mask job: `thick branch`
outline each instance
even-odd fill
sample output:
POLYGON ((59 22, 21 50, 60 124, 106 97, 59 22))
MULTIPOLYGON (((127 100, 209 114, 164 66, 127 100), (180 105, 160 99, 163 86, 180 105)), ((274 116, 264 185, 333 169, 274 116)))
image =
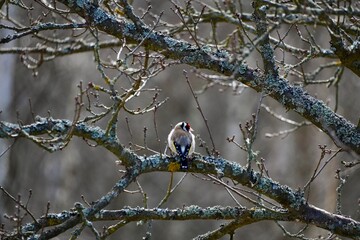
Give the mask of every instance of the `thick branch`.
MULTIPOLYGON (((204 208, 192 205, 187 207, 174 209, 163 209, 159 208, 149 209, 138 207, 134 208, 126 207, 120 210, 102 210, 97 214, 86 219, 90 221, 119 221, 123 220, 128 222, 132 221, 157 220, 226 220, 241 219, 244 225, 265 220, 290 221, 296 220, 287 213, 272 211, 259 208, 255 208, 249 209, 237 207, 221 207, 217 206, 204 208)), ((81 219, 77 212, 70 211, 64 211, 61 213, 51 213, 41 217, 38 221, 40 225, 34 223, 25 225, 22 229, 23 232, 34 232, 38 231, 43 227, 52 227, 57 226, 72 219, 72 222, 79 223, 81 219)))
MULTIPOLYGON (((12 138, 25 137, 24 132, 32 136, 37 136, 47 134, 50 132, 54 134, 58 134, 63 136, 67 134, 72 127, 72 122, 69 120, 64 120, 49 118, 43 118, 37 117, 37 122, 33 124, 22 126, 15 124, 4 122, 0 122, 0 138, 12 138)), ((76 136, 85 138, 94 141, 98 144, 104 147, 118 157, 122 161, 123 165, 128 166, 133 165, 136 159, 131 158, 128 153, 128 149, 124 148, 119 142, 118 139, 107 135, 105 133, 101 128, 97 127, 90 126, 83 123, 79 123, 75 125, 73 134, 76 136)), ((59 138, 59 142, 65 139, 59 138)))
MULTIPOLYGON (((231 220, 241 218, 245 219, 250 223, 265 220, 291 221, 296 219, 288 215, 290 214, 283 212, 271 211, 266 209, 256 208, 249 209, 238 207, 222 207, 218 206, 203 208, 193 205, 182 208, 171 209, 165 208, 167 209, 157 208, 149 209, 141 207, 128 207, 118 210, 101 210, 99 213, 88 218, 91 221, 117 221, 124 220, 128 221, 161 220, 231 220)), ((44 227, 54 226, 60 224, 77 215, 77 212, 72 212, 64 211, 61 213, 52 213, 40 218, 39 221, 44 227)), ((28 225, 23 228, 24 231, 31 231, 35 227, 32 225, 28 225)))
MULTIPOLYGON (((45 54, 49 56, 64 56, 71 55, 77 53, 88 52, 94 50, 95 44, 91 42, 83 42, 79 41, 78 43, 67 46, 60 47, 60 45, 55 48, 47 45, 38 45, 34 47, 18 47, 0 48, 0 54, 15 54, 34 53, 45 54)), ((116 39, 105 41, 99 43, 99 48, 103 49, 107 48, 118 47, 122 45, 121 41, 116 39)))
POLYGON ((126 38, 128 43, 138 43, 142 42, 149 49, 160 52, 166 57, 179 60, 183 63, 188 64, 197 68, 209 69, 228 76, 231 76, 257 91, 262 91, 267 93, 288 109, 293 110, 314 124, 333 139, 337 145, 341 146, 346 145, 354 151, 360 154, 360 130, 353 124, 334 112, 321 101, 311 96, 304 90, 300 87, 292 85, 285 79, 278 76, 266 75, 257 70, 251 68, 247 65, 243 63, 233 63, 229 60, 230 54, 226 51, 213 49, 209 46, 205 45, 200 48, 185 41, 177 40, 159 32, 153 31, 149 28, 144 26, 140 29, 136 28, 134 24, 122 19, 118 19, 110 15, 98 6, 93 4, 90 1, 58 0, 66 5, 73 11, 90 21, 91 25, 107 33, 120 39, 126 38))
POLYGON ((87 26, 84 24, 78 23, 62 24, 50 23, 52 22, 48 23, 43 23, 30 27, 27 29, 22 29, 21 33, 12 34, 0 39, 0 44, 7 43, 14 40, 28 35, 37 33, 38 32, 47 30, 72 29, 83 28, 87 26))
MULTIPOLYGON (((74 227, 82 222, 83 220, 80 215, 74 212, 63 212, 56 215, 51 214, 47 214, 48 217, 42 218, 35 224, 27 224, 21 229, 24 234, 32 234, 33 239, 49 239, 55 237, 64 232, 74 227), (49 226, 56 226, 56 227, 43 231, 39 234, 35 234, 45 227, 49 226)), ((138 171, 128 171, 115 185, 112 190, 95 202, 91 207, 82 209, 82 213, 86 220, 92 219, 96 218, 95 214, 99 213, 101 209, 105 207, 121 193, 132 182, 133 182, 138 175, 138 171)), ((80 203, 76 203, 75 205, 79 205, 82 207, 80 203)), ((17 236, 16 232, 14 235, 17 236)), ((12 237, 10 235, 9 239, 12 237)))
MULTIPOLYGON (((288 186, 280 184, 269 178, 265 177, 260 172, 249 171, 237 163, 220 158, 196 155, 189 165, 189 172, 221 175, 250 188, 276 201, 286 208, 291 219, 295 218, 305 223, 312 224, 340 235, 350 237, 360 236, 360 223, 344 216, 333 214, 308 204, 302 192, 293 190, 288 186)), ((105 207, 114 199, 140 174, 157 171, 170 171, 170 164, 175 160, 172 158, 163 158, 159 155, 154 155, 147 157, 142 157, 122 147, 117 140, 105 135, 105 131, 97 127, 91 127, 83 123, 74 125, 74 135, 92 140, 105 147, 116 155, 123 163, 127 164, 128 170, 126 175, 115 185, 111 191, 100 199, 91 207, 83 210, 84 216, 91 218, 96 213, 105 207)), ((25 131, 29 134, 37 135, 52 132, 50 133, 66 134, 71 125, 71 121, 65 120, 59 120, 48 118, 38 118, 38 122, 30 125, 19 127, 20 125, 1 122, 0 127, 0 138, 16 138, 23 137, 20 132, 25 131)), ((63 224, 67 227, 72 227, 79 223, 81 219, 75 216, 65 222, 57 228, 45 231, 46 236, 55 236, 64 229, 63 224)))

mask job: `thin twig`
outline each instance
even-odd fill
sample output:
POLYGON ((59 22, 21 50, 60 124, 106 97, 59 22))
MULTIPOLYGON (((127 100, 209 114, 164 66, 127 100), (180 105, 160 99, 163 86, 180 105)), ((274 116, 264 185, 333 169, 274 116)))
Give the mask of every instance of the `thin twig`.
POLYGON ((208 121, 203 112, 201 108, 201 106, 198 100, 198 98, 195 94, 188 77, 187 72, 186 70, 183 70, 183 73, 186 79, 186 81, 195 100, 197 105, 197 109, 198 109, 203 119, 206 126, 207 130, 209 134, 210 139, 212 143, 213 149, 212 151, 216 156, 220 154, 219 153, 216 149, 214 141, 208 124, 208 121))
POLYGON ((17 138, 15 138, 15 140, 1 153, 0 154, 0 158, 4 157, 2 156, 5 155, 8 151, 9 150, 13 147, 17 140, 17 138))
MULTIPOLYGON (((319 169, 321 161, 323 160, 324 156, 324 155, 321 156, 313 173, 313 174, 310 179, 305 185, 303 188, 305 190, 317 177, 322 171, 329 162, 336 157, 337 154, 342 151, 342 149, 338 149, 336 152, 327 159, 320 169, 319 169)), ((323 151, 326 149, 322 150, 323 151)), ((324 154, 326 153, 321 153, 324 154)))
POLYGON ((342 192, 343 188, 347 181, 348 177, 346 174, 343 178, 341 175, 341 171, 339 170, 338 170, 336 172, 336 177, 339 181, 339 184, 337 188, 336 189, 337 194, 336 203, 336 214, 342 215, 342 210, 341 212, 342 204, 341 198, 342 196, 342 192))
POLYGON ((34 216, 29 210, 27 207, 28 202, 26 205, 24 205, 18 200, 14 197, 7 191, 1 186, 0 185, 0 190, 7 196, 17 204, 30 215, 33 220, 36 224, 39 224, 37 220, 34 216))

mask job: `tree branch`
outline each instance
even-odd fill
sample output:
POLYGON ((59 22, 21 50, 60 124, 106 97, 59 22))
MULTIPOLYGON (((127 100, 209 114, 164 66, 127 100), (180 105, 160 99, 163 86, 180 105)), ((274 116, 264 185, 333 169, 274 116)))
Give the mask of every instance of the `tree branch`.
MULTIPOLYGON (((237 183, 250 188, 276 201, 282 205, 288 215, 289 219, 296 219, 302 222, 315 225, 319 227, 340 235, 350 237, 360 236, 360 223, 350 218, 335 214, 330 213, 309 204, 304 197, 302 192, 293 190, 288 186, 280 184, 258 172, 248 170, 237 163, 218 157, 195 155, 189 166, 188 171, 194 173, 219 174, 232 180, 237 183)), ((98 200, 90 207, 83 210, 85 219, 90 219, 114 199, 138 176, 145 173, 157 171, 170 171, 171 163, 177 159, 167 157, 163 158, 158 154, 146 157, 142 157, 121 146, 118 140, 105 135, 105 131, 97 127, 92 127, 83 123, 72 125, 72 121, 47 118, 38 118, 36 123, 20 127, 18 124, 12 124, 4 122, 0 122, 0 138, 17 138, 26 136, 20 134, 23 132, 34 135, 44 134, 49 132, 66 135, 68 130, 73 126, 73 135, 85 138, 96 142, 106 148, 117 156, 124 164, 127 168, 126 174, 118 181, 110 192, 98 200)), ((80 223, 81 219, 78 215, 76 215, 63 222, 58 227, 43 232, 38 239, 47 239, 55 236, 67 229, 72 227, 80 223)), ((41 223, 36 227, 41 229, 41 223)), ((274 213, 281 211, 274 209, 274 213)))
POLYGON ((81 2, 72 0, 58 0, 66 5, 73 11, 90 21, 91 25, 106 33, 121 39, 126 38, 127 43, 138 43, 143 42, 148 49, 159 52, 168 58, 176 59, 183 63, 199 68, 208 69, 228 76, 232 76, 237 80, 259 92, 264 92, 266 93, 287 108, 293 110, 311 122, 328 135, 338 145, 345 145, 357 153, 360 153, 360 130, 354 125, 341 116, 332 111, 325 103, 309 95, 305 90, 298 86, 294 86, 284 79, 279 76, 267 75, 261 72, 251 68, 246 63, 234 63, 230 61, 230 53, 224 50, 212 49, 210 46, 204 45, 200 48, 185 41, 175 39, 144 26, 139 30, 134 24, 129 22, 124 19, 117 19, 106 12, 96 5, 87 0, 81 2))

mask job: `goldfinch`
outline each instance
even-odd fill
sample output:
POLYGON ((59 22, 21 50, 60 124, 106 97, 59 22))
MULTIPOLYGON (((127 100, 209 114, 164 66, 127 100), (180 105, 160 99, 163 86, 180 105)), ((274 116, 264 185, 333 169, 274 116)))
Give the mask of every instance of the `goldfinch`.
POLYGON ((179 122, 170 132, 168 136, 168 146, 173 154, 177 155, 180 157, 180 161, 181 169, 188 169, 188 166, 187 157, 192 155, 194 153, 195 147, 195 137, 193 133, 192 132, 193 130, 187 122, 179 122))

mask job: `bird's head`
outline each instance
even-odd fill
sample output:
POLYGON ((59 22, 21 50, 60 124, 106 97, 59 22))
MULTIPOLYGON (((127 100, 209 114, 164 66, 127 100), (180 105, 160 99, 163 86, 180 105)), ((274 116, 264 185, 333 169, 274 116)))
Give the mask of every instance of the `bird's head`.
POLYGON ((176 124, 175 129, 181 129, 188 132, 194 131, 193 130, 190 125, 189 123, 185 122, 178 122, 180 123, 176 124))

